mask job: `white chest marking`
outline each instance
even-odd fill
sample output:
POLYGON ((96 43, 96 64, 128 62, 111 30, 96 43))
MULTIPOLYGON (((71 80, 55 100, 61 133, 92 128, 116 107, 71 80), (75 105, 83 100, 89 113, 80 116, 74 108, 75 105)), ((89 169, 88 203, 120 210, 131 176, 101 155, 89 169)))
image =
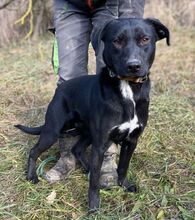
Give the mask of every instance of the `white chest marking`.
POLYGON ((133 132, 135 129, 139 127, 138 119, 136 114, 135 114, 133 119, 132 119, 128 122, 122 123, 119 127, 120 132, 122 132, 128 129, 129 129, 129 133, 128 131, 129 134, 133 132))
POLYGON ((132 132, 137 128, 140 126, 138 122, 138 119, 136 111, 136 106, 133 96, 133 92, 128 82, 124 80, 121 80, 120 84, 120 88, 122 95, 125 99, 128 99, 132 101, 133 102, 134 110, 134 115, 132 119, 129 119, 129 121, 122 123, 119 127, 120 132, 122 132, 128 129, 129 131, 128 133, 130 134, 132 132))
POLYGON ((120 83, 120 88, 122 95, 125 99, 130 99, 133 103, 135 107, 135 103, 133 97, 133 93, 131 88, 128 82, 124 80, 121 80, 120 83))

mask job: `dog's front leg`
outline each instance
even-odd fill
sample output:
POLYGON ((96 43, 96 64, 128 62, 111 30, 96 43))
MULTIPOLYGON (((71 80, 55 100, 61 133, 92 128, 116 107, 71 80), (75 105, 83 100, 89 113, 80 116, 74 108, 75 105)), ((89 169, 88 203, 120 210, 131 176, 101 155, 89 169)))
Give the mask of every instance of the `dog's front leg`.
POLYGON ((137 139, 135 140, 131 139, 133 140, 125 140, 122 142, 120 155, 118 167, 117 171, 118 173, 118 184, 123 187, 127 190, 131 192, 136 192, 136 187, 133 183, 129 182, 126 176, 127 176, 127 172, 129 165, 130 160, 136 147, 137 143, 137 139))
POLYGON ((89 211, 92 212, 99 208, 100 203, 99 192, 99 185, 100 173, 104 155, 104 151, 105 153, 103 146, 98 146, 95 144, 93 144, 92 147, 91 157, 90 166, 90 179, 88 196, 89 198, 89 211))

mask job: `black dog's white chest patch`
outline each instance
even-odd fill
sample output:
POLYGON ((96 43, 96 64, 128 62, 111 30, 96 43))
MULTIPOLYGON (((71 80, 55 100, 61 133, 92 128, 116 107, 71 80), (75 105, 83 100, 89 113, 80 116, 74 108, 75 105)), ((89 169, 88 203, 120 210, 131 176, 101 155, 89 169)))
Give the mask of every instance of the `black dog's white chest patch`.
POLYGON ((139 128, 140 124, 139 126, 138 118, 136 112, 136 104, 133 97, 133 92, 128 82, 124 80, 121 80, 120 84, 120 88, 122 96, 124 99, 128 99, 133 103, 134 111, 133 110, 134 114, 134 115, 132 119, 131 118, 126 122, 122 123, 119 127, 119 129, 122 133, 123 131, 128 129, 129 130, 129 134, 133 132, 136 128, 139 128))
POLYGON ((124 99, 129 100, 133 103, 133 111, 134 115, 126 121, 119 125, 115 126, 111 129, 111 132, 114 136, 114 134, 118 136, 118 135, 122 134, 123 137, 128 137, 135 129, 139 128, 143 125, 139 123, 138 117, 136 111, 136 104, 134 100, 133 93, 133 92, 128 82, 124 80, 121 80, 120 83, 120 88, 121 94, 124 99), (116 134, 119 133, 121 134, 116 134))

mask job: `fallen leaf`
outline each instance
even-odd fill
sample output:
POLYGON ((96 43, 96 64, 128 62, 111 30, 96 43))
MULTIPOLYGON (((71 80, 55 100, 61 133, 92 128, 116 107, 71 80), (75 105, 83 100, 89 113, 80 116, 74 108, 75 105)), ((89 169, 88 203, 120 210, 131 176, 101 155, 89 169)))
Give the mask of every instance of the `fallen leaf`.
POLYGON ((161 209, 158 214, 156 219, 159 220, 163 220, 164 219, 164 215, 165 213, 163 209, 161 209))
POLYGON ((56 192, 54 191, 56 190, 52 191, 50 195, 46 197, 47 203, 49 204, 53 204, 56 197, 56 192))

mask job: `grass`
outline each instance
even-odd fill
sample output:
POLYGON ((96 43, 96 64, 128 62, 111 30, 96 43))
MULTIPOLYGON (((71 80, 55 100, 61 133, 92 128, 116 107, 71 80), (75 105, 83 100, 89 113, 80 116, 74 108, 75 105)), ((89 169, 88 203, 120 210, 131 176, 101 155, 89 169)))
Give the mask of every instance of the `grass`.
MULTIPOLYGON (((36 137, 25 135, 12 127, 17 123, 35 125, 42 123, 47 105, 53 94, 56 84, 57 78, 54 74, 50 62, 52 39, 42 39, 38 42, 26 42, 20 45, 14 45, 1 50, 0 59, 0 146, 0 181, 1 185, 0 196, 0 219, 68 219, 84 219, 111 220, 124 219, 142 220, 159 219, 181 219, 190 220, 194 219, 195 213, 194 201, 195 197, 194 161, 195 133, 195 83, 194 79, 195 69, 195 43, 195 30, 189 30, 175 29, 172 33, 172 47, 166 47, 164 41, 158 43, 156 59, 151 72, 152 84, 149 124, 140 140, 129 169, 129 178, 133 179, 139 187, 139 193, 133 194, 124 192, 120 187, 115 187, 109 191, 101 190, 101 208, 98 214, 87 216, 87 194, 88 182, 86 177, 80 169, 76 170, 64 181, 51 185, 42 179, 36 186, 25 180, 26 162, 29 150, 36 141, 36 137), (48 203, 48 197, 52 192, 57 195, 52 203, 48 203)), ((58 148, 54 147, 40 157, 39 162, 49 156, 57 154, 58 148)), ((91 72, 94 68, 94 57, 91 58, 89 68, 91 72)))

